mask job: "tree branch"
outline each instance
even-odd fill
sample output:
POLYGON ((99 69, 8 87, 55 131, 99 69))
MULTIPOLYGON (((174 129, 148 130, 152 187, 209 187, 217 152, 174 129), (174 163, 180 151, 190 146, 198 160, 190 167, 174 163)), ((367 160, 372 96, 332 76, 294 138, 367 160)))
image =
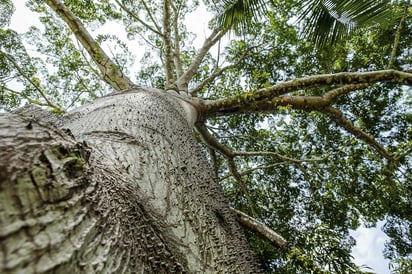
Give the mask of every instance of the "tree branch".
POLYGON ((116 0, 115 1, 119 6, 119 7, 132 17, 135 20, 154 33, 161 37, 163 37, 163 35, 160 30, 156 29, 155 27, 151 26, 147 23, 139 18, 136 14, 120 2, 121 1, 116 0))
POLYGON ((174 45, 174 59, 176 70, 176 77, 179 78, 182 74, 183 76, 183 69, 180 56, 180 37, 178 20, 179 18, 179 12, 180 6, 178 9, 176 6, 174 2, 172 0, 172 6, 174 13, 173 25, 174 45))
POLYGON ((196 129, 204 143, 208 146, 219 151, 220 152, 225 156, 229 158, 232 158, 236 155, 234 155, 232 150, 221 143, 211 134, 203 123, 196 123, 196 129))
POLYGON ((295 108, 306 109, 318 109, 329 105, 330 100, 341 94, 343 94, 352 88, 363 86, 377 82, 391 82, 408 85, 412 85, 412 73, 405 72, 394 70, 381 70, 383 71, 361 72, 347 72, 332 74, 317 75, 288 81, 277 84, 271 87, 261 89, 254 92, 246 92, 240 95, 216 100, 206 101, 202 108, 204 112, 203 117, 207 117, 255 111, 272 111, 278 106, 286 106, 294 104, 295 108), (352 85, 348 87, 342 87, 342 89, 337 91, 335 90, 325 97, 313 96, 300 96, 278 97, 293 91, 321 86, 340 85, 352 85))
POLYGON ((243 156, 247 157, 260 156, 268 156, 277 158, 281 160, 290 162, 295 163, 314 162, 316 162, 326 160, 321 158, 315 159, 297 159, 288 157, 275 152, 265 151, 249 151, 243 152, 239 151, 236 151, 232 152, 234 156, 243 156))
POLYGON ((327 92, 322 96, 327 102, 331 103, 333 99, 337 98, 336 97, 350 93, 352 91, 362 89, 367 87, 371 85, 368 83, 362 83, 360 84, 353 84, 345 85, 345 86, 334 89, 331 90, 327 92))
POLYGON ((160 26, 158 25, 156 20, 155 20, 153 15, 151 11, 147 5, 146 2, 146 0, 141 0, 140 2, 142 3, 147 13, 153 24, 158 31, 158 32, 162 33, 160 26))
POLYGON ((171 90, 175 90, 177 89, 174 83, 173 74, 173 56, 171 36, 171 32, 170 15, 171 17, 170 8, 170 0, 164 0, 163 3, 163 31, 164 35, 163 38, 165 50, 165 59, 166 85, 166 90, 173 89, 171 90))
POLYGON ((210 83, 218 77, 222 75, 226 70, 231 68, 235 66, 236 65, 229 65, 217 70, 210 75, 206 78, 194 88, 189 91, 189 92, 192 96, 196 96, 198 92, 200 92, 206 85, 210 83))
MULTIPOLYGON (((242 176, 244 176, 250 174, 255 171, 258 170, 263 169, 267 169, 271 168, 285 164, 288 164, 285 162, 279 162, 277 163, 268 165, 264 165, 256 166, 257 167, 247 169, 238 173, 242 176)), ((219 177, 219 181, 223 181, 228 178, 232 176, 233 175, 229 174, 224 176, 220 178, 219 177)))
POLYGON ((57 13, 61 19, 63 19, 67 24, 94 61, 98 66, 103 76, 102 78, 110 85, 117 90, 129 89, 137 86, 124 74, 108 56, 85 28, 80 20, 59 0, 46 0, 47 5, 57 13))
POLYGON ((210 49, 227 31, 228 30, 219 30, 215 29, 211 34, 205 41, 202 47, 198 52, 198 53, 191 64, 183 75, 179 77, 177 81, 177 85, 179 89, 179 90, 186 91, 188 90, 188 84, 199 67, 204 57, 210 49))
POLYGON ((241 175, 237 169, 234 159, 226 156, 228 165, 230 171, 237 182, 241 190, 246 197, 247 201, 248 201, 248 205, 253 215, 257 215, 256 213, 255 204, 250 194, 250 192, 246 184, 241 175))
POLYGON ((235 215, 235 216, 239 223, 256 233, 263 238, 267 240, 274 245, 278 247, 286 247, 289 243, 280 235, 261 222, 242 212, 236 209, 232 208, 231 209, 235 215))
POLYGON ((33 86, 35 90, 37 90, 40 95, 46 102, 46 104, 44 104, 35 100, 26 97, 29 101, 30 103, 34 103, 38 105, 47 106, 61 113, 64 113, 65 111, 62 107, 52 102, 46 95, 46 94, 45 90, 28 75, 27 75, 14 59, 13 57, 7 54, 3 54, 7 60, 11 63, 20 75, 25 79, 33 86))
POLYGON ((255 210, 253 201, 250 195, 250 193, 246 185, 237 169, 234 159, 235 156, 231 149, 227 147, 221 143, 207 130, 206 126, 202 123, 196 124, 196 129, 207 146, 213 149, 215 149, 222 153, 226 157, 229 169, 233 176, 239 184, 240 188, 245 195, 248 201, 251 210, 253 214, 256 214, 256 210, 255 210))
POLYGON ((249 52, 250 51, 245 51, 238 59, 237 61, 232 64, 219 69, 218 66, 212 74, 200 83, 194 88, 190 90, 190 94, 193 96, 196 96, 199 91, 203 89, 203 87, 210 83, 218 77, 220 76, 227 70, 234 67, 240 63, 245 57, 249 52))
POLYGON ((385 158, 391 161, 393 160, 393 155, 388 152, 380 143, 378 143, 374 137, 365 132, 353 125, 350 121, 346 119, 341 111, 335 108, 331 107, 326 107, 323 112, 327 114, 336 121, 336 123, 346 129, 350 133, 362 140, 376 149, 379 154, 385 158))
POLYGON ((400 43, 400 38, 402 29, 407 16, 408 16, 408 11, 410 4, 410 2, 406 2, 408 3, 405 3, 404 11, 396 31, 394 42, 390 58, 387 68, 387 69, 391 69, 394 67, 394 63, 396 58, 396 53, 400 43))

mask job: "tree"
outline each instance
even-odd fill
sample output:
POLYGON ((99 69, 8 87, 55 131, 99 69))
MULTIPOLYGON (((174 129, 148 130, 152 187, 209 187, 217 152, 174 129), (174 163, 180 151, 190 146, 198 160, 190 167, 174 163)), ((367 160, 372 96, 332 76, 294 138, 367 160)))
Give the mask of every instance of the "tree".
MULTIPOLYGON (((309 1, 273 1, 244 26, 237 30, 233 18, 222 25, 221 17, 231 10, 217 1, 203 1, 204 5, 217 16, 210 23, 210 33, 199 50, 190 43, 193 37, 184 24, 184 17, 199 6, 198 1, 80 1, 28 1, 31 9, 38 12, 45 29, 32 28, 24 37, 7 28, 7 18, 1 20, 0 74, 2 107, 11 112, 0 115, 0 205, 0 239, 2 258, 0 265, 1 272, 72 272, 76 273, 137 272, 170 273, 175 272, 274 273, 333 273, 362 272, 351 260, 350 249, 354 244, 348 233, 362 224, 373 226, 379 220, 386 218, 385 230, 391 238, 384 253, 396 263, 399 274, 410 265, 411 245, 411 116, 410 89, 412 82, 410 47, 411 41, 410 2, 394 2, 385 8, 388 21, 355 30, 347 40, 333 39, 334 45, 301 39, 302 27, 292 22, 309 1), (88 30, 112 20, 124 26, 129 39, 147 42, 138 77, 131 76, 128 69, 132 56, 121 37, 107 35, 93 36, 88 30), (223 49, 220 41, 228 35, 231 39, 223 49), (34 47, 27 50, 23 39, 29 40, 34 47), (14 110, 26 101, 33 105, 14 110), (215 46, 219 49, 217 55, 210 50, 215 46), (40 55, 30 56, 34 48, 40 55)), ((2 10, 13 11, 12 1, 2 0, 2 10)), ((259 4, 263 1, 221 1, 227 3, 259 4)), ((313 21, 303 15, 303 24, 313 21)))

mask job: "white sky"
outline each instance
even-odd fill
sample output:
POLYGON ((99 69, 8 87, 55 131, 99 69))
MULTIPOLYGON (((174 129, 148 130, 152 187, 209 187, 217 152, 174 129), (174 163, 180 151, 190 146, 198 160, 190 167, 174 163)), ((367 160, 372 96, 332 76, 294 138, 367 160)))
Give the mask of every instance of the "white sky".
MULTIPOLYGON (((376 228, 369 229, 362 227, 350 233, 356 240, 357 246, 353 248, 352 254, 357 265, 366 265, 370 267, 378 274, 388 274, 390 273, 388 265, 389 261, 383 258, 382 252, 385 241, 389 238, 379 229, 383 226, 383 222, 379 222, 376 228)), ((30 26, 34 24, 40 25, 37 19, 37 14, 32 12, 24 5, 25 1, 15 0, 13 2, 16 8, 11 21, 10 27, 20 33, 27 31, 30 26)), ((197 34, 197 38, 194 42, 196 47, 200 47, 204 40, 210 32, 207 26, 210 16, 203 10, 199 10, 187 16, 188 26, 188 30, 197 34)), ((113 34, 119 35, 119 33, 113 25, 108 25, 98 31, 98 33, 110 32, 113 34)), ((136 41, 130 43, 130 49, 136 48, 138 46, 136 41)), ((137 49, 134 53, 139 61, 142 55, 137 49)), ((127 42, 126 36, 124 34, 124 41, 127 42)))

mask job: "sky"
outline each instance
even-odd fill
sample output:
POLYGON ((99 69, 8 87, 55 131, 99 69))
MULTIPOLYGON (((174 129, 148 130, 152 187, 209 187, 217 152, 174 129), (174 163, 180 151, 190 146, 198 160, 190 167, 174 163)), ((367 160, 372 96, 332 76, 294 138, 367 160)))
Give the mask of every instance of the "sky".
MULTIPOLYGON (((353 249, 352 253, 355 263, 360 266, 365 265, 371 267, 376 274, 388 274, 390 273, 388 265, 389 261, 384 259, 382 252, 385 241, 389 238, 380 230, 384 223, 385 222, 379 222, 375 228, 369 228, 361 227, 350 233, 356 240, 357 244, 353 249)), ((15 0, 13 2, 16 8, 9 27, 20 33, 24 33, 32 24, 39 24, 36 13, 32 13, 24 4, 25 1, 15 0)), ((190 31, 197 34, 197 38, 194 42, 196 46, 200 47, 202 42, 209 32, 207 26, 208 21, 210 17, 205 10, 199 10, 187 16, 187 20, 191 24, 187 24, 190 31)), ((100 33, 109 32, 114 35, 119 33, 115 25, 107 25, 97 31, 100 33)), ((129 49, 136 48, 136 42, 132 42, 134 43, 129 49)), ((139 60, 139 52, 133 52, 139 60)))

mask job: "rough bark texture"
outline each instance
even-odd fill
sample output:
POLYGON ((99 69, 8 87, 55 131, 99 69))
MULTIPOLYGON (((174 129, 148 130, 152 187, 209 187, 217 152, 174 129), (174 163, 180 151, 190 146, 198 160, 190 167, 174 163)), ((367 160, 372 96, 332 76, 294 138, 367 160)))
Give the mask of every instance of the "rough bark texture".
POLYGON ((15 114, 0 115, 0 273, 256 273, 260 271, 214 177, 208 162, 193 137, 182 106, 174 97, 162 92, 141 90, 118 94, 102 98, 61 118, 54 117, 35 108, 26 108, 15 114))

